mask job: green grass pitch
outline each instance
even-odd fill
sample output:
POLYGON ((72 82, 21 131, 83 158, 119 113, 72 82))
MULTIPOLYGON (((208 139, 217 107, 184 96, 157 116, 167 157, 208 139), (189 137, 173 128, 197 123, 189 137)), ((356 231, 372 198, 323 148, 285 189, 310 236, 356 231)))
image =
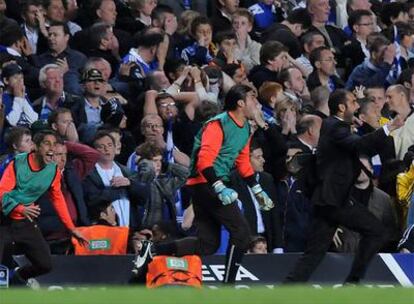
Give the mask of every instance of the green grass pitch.
POLYGON ((297 303, 302 304, 340 304, 344 303, 355 304, 359 303, 366 304, 414 304, 414 288, 380 288, 358 287, 337 288, 327 287, 320 289, 309 287, 276 287, 272 289, 262 288, 242 289, 222 288, 215 290, 204 288, 200 290, 179 287, 150 290, 140 287, 132 288, 112 287, 100 288, 96 287, 86 288, 81 287, 73 290, 59 290, 51 291, 45 290, 35 291, 23 289, 9 289, 0 290, 0 304, 47 304, 51 303, 64 304, 75 304, 79 303, 92 304, 126 304, 130 303, 145 304, 170 303, 185 304, 202 303, 239 304, 243 303, 254 304, 268 303, 283 304, 297 303))

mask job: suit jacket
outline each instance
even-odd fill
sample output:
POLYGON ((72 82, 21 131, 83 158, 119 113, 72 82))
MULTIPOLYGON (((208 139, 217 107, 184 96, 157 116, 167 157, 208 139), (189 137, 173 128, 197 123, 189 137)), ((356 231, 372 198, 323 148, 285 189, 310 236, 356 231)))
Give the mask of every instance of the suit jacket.
MULTIPOLYGON (((239 199, 242 203, 244 215, 248 222, 251 230, 257 236, 257 216, 255 206, 246 183, 235 170, 231 174, 231 186, 239 194, 239 199)), ((268 211, 261 211, 263 222, 265 227, 265 231, 264 233, 267 240, 269 252, 270 251, 275 248, 282 248, 283 246, 281 221, 280 214, 276 207, 268 211)), ((275 185, 272 176, 265 172, 260 172, 258 181, 264 190, 274 202, 277 207, 277 197, 275 185)))
POLYGON ((150 184, 145 184, 138 181, 137 176, 133 174, 124 166, 118 163, 117 164, 121 170, 123 176, 129 178, 131 182, 131 186, 119 188, 106 187, 103 182, 96 168, 87 176, 83 182, 83 186, 85 195, 85 200, 89 213, 97 213, 93 211, 101 205, 106 205, 110 202, 120 199, 124 189, 126 188, 130 202, 130 229, 136 229, 140 224, 140 218, 138 214, 138 205, 144 205, 150 196, 150 184))
POLYGON ((316 164, 316 174, 319 181, 312 198, 314 204, 321 206, 341 206, 347 202, 350 194, 350 190, 361 170, 361 164, 358 157, 360 152, 372 156, 378 153, 383 142, 387 137, 383 128, 362 137, 356 134, 351 133, 351 127, 349 123, 340 120, 333 115, 324 120, 322 124, 320 137, 318 146, 316 164))
MULTIPOLYGON (((77 104, 81 102, 81 98, 79 96, 71 94, 64 92, 65 99, 62 105, 62 107, 70 109, 76 105, 74 104, 77 104)), ((45 96, 44 95, 40 97, 33 102, 32 106, 35 112, 37 112, 40 116, 43 105, 43 100, 45 96)))

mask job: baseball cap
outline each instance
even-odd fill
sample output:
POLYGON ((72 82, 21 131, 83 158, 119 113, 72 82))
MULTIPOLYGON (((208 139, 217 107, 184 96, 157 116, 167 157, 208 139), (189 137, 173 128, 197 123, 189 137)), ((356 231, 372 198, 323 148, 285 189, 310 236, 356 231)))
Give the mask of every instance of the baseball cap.
POLYGON ((81 82, 94 81, 99 81, 104 82, 104 79, 101 72, 97 69, 94 68, 84 71, 81 77, 81 82))

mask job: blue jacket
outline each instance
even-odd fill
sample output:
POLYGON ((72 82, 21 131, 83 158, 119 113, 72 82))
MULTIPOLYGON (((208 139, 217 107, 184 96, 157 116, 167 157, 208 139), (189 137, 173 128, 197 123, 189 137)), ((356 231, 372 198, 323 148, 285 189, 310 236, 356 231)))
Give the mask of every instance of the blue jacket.
POLYGON ((381 86, 388 87, 392 82, 388 77, 391 67, 391 65, 384 63, 378 66, 375 65, 368 60, 367 60, 360 64, 354 69, 349 77, 345 87, 348 90, 353 90, 354 87, 362 85, 366 87, 381 86))

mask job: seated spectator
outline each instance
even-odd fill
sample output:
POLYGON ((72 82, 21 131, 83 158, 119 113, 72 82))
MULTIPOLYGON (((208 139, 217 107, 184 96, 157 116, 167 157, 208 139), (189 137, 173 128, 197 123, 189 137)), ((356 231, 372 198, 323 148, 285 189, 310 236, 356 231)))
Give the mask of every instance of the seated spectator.
POLYGON ((235 83, 236 84, 248 84, 249 82, 247 78, 246 69, 245 69, 243 64, 237 63, 233 63, 229 64, 226 64, 226 65, 222 67, 222 71, 232 78, 232 79, 235 83))
POLYGON ((360 103, 360 107, 358 111, 358 118, 362 121, 362 125, 358 127, 358 134, 362 135, 370 133, 381 127, 380 122, 380 118, 381 116, 380 111, 376 104, 370 99, 362 99, 364 100, 360 103))
POLYGON ((5 143, 7 146, 7 154, 2 155, 0 158, 0 178, 2 177, 3 173, 7 166, 14 158, 16 154, 23 153, 30 153, 34 149, 34 145, 32 139, 31 133, 29 129, 22 127, 12 127, 8 132, 5 137, 5 143))
POLYGON ((283 87, 285 96, 297 103, 298 108, 301 109, 303 105, 309 101, 310 97, 309 91, 305 81, 303 75, 299 69, 295 67, 291 67, 282 70, 278 76, 278 81, 283 87))
POLYGON ((312 25, 310 28, 311 31, 316 31, 323 35, 325 39, 325 45, 330 48, 334 49, 336 55, 340 56, 340 51, 348 40, 347 36, 343 30, 333 25, 329 24, 329 19, 331 7, 329 0, 308 0, 306 7, 311 17, 312 21, 312 25))
POLYGON ((85 195, 85 199, 89 212, 95 212, 97 208, 110 201, 115 209, 119 222, 119 226, 129 227, 135 230, 140 224, 140 217, 138 213, 138 205, 143 206, 149 197, 149 193, 148 186, 137 181, 136 177, 125 167, 114 161, 116 150, 114 138, 107 131, 99 131, 96 135, 92 145, 101 153, 101 157, 96 164, 94 169, 86 178, 83 183, 83 187, 85 195))
POLYGON ((381 112, 381 115, 380 124, 383 125, 391 119, 391 115, 388 104, 387 102, 386 104, 385 89, 383 86, 371 86, 366 88, 364 94, 368 99, 372 99, 377 106, 381 112))
POLYGON ((65 22, 69 29, 71 37, 72 36, 77 32, 82 30, 82 28, 77 24, 69 20, 66 20, 65 11, 66 13, 66 2, 64 5, 64 0, 46 0, 48 1, 44 1, 44 7, 46 14, 47 21, 49 24, 55 22, 65 22))
POLYGON ((313 72, 308 76, 307 83, 308 87, 311 91, 315 88, 321 86, 326 86, 329 90, 331 92, 344 87, 344 82, 337 76, 336 71, 336 62, 335 55, 330 48, 324 46, 313 50, 309 58, 311 63, 314 68, 313 72))
POLYGON ((17 22, 13 19, 6 17, 5 13, 7 9, 7 1, 5 0, 0 0, 0 29, 2 29, 10 25, 17 25, 17 22))
MULTIPOLYGON (((230 183, 232 187, 238 194, 239 206, 242 210, 244 216, 249 224, 252 235, 259 235, 264 236, 266 241, 269 252, 278 253, 283 252, 283 233, 281 223, 280 213, 274 208, 268 211, 264 211, 260 210, 259 204, 252 194, 251 190, 245 182, 236 171, 233 171, 231 175, 231 179, 230 183)), ((256 180, 261 184, 263 188, 273 201, 277 201, 276 190, 273 179, 269 173, 264 172, 264 166, 265 160, 263 157, 263 152, 258 143, 253 142, 250 147, 250 161, 255 172, 256 180)))
POLYGON ((282 18, 282 13, 280 9, 275 4, 273 0, 259 0, 254 4, 247 8, 254 17, 254 36, 260 39, 264 31, 277 21, 280 21, 282 18))
POLYGON ((43 1, 39 0, 27 0, 20 3, 20 10, 23 21, 21 25, 25 36, 27 37, 29 43, 34 54, 39 54, 47 50, 47 44, 48 32, 46 26, 45 18, 43 12, 44 8, 43 5, 43 1))
POLYGON ((395 131, 393 135, 395 153, 396 159, 402 160, 409 147, 414 144, 414 137, 413 130, 414 117, 412 107, 409 102, 409 95, 408 91, 404 86, 400 85, 393 85, 388 88, 386 92, 386 100, 389 106, 389 110, 404 118, 405 119, 405 123, 402 127, 395 131))
POLYGON ((312 24, 311 18, 309 14, 305 8, 299 8, 291 11, 288 15, 286 19, 279 23, 274 24, 268 28, 263 35, 263 41, 273 40, 281 43, 288 48, 290 56, 295 59, 301 56, 301 45, 299 39, 302 35, 304 33, 309 29, 312 24))
POLYGON ((234 54, 235 59, 241 62, 245 68, 247 73, 255 66, 260 64, 260 54, 261 44, 253 40, 252 39, 249 34, 252 30, 254 21, 252 14, 248 10, 243 8, 238 8, 232 16, 232 25, 233 29, 236 33, 237 37, 237 45, 234 54))
POLYGON ((263 44, 260 53, 260 65, 254 67, 250 72, 248 78, 253 83, 256 88, 260 88, 261 84, 262 84, 266 81, 277 81, 278 74, 283 68, 287 68, 289 65, 287 54, 287 50, 285 46, 280 43, 276 41, 268 41, 263 44))
POLYGON ((412 48, 414 40, 413 41, 414 30, 414 26, 405 22, 397 22, 394 26, 386 31, 387 37, 390 41, 398 41, 400 48, 400 53, 399 64, 401 69, 412 68, 414 67, 414 54, 412 48))
POLYGON ((323 119, 327 118, 330 114, 328 103, 330 93, 328 88, 324 86, 320 86, 311 91, 311 101, 313 105, 314 111, 311 112, 311 113, 320 117, 323 119))
POLYGON ((130 131, 126 130, 126 125, 127 119, 123 110, 119 103, 112 99, 107 102, 103 107, 101 113, 101 117, 104 123, 102 129, 106 130, 114 137, 116 144, 116 156, 115 160, 122 164, 122 165, 126 165, 129 157, 134 151, 136 147, 136 142, 130 131))
POLYGON ((192 44, 183 49, 181 54, 181 58, 185 60, 186 63, 190 65, 195 64, 202 66, 210 63, 213 59, 216 54, 217 50, 212 42, 212 25, 210 21, 207 17, 200 16, 193 19, 191 24, 190 33, 192 40, 192 44))
POLYGON ((88 46, 85 48, 84 53, 87 57, 99 57, 104 59, 110 63, 112 71, 116 71, 121 60, 119 52, 119 44, 117 39, 112 30, 112 26, 107 24, 108 23, 100 22, 92 25, 88 30, 88 46))
POLYGON ((370 59, 357 66, 350 75, 345 85, 346 89, 351 90, 356 87, 362 85, 366 87, 377 86, 387 86, 394 83, 396 80, 390 74, 391 67, 395 58, 396 50, 395 46, 388 41, 384 36, 376 36, 369 46, 370 55, 370 59))
POLYGON ((92 225, 96 225, 113 226, 111 227, 119 226, 118 222, 117 215, 114 208, 110 202, 109 201, 108 205, 103 204, 94 210, 94 213, 90 214, 90 217, 92 225))
MULTIPOLYGON (((166 151, 167 144, 164 138, 164 126, 162 118, 156 114, 148 114, 141 120, 141 131, 144 137, 144 142, 149 142, 154 144, 163 151, 163 156, 166 151)), ((186 166, 189 166, 190 160, 188 156, 174 147, 172 151, 172 156, 175 162, 179 163, 186 166)), ((127 166, 131 171, 136 172, 138 171, 137 163, 139 156, 136 151, 132 154, 131 154, 128 160, 127 166)))
POLYGON ((279 83, 267 81, 262 84, 259 89, 259 100, 262 105, 262 110, 265 122, 269 124, 277 124, 276 118, 276 114, 275 110, 279 102, 286 98, 283 93, 283 87, 279 83))
POLYGON ((325 46, 325 41, 323 35, 316 31, 309 31, 301 37, 301 45, 303 50, 301 56, 294 60, 303 67, 301 70, 306 79, 313 71, 313 67, 309 59, 311 52, 315 49, 320 47, 325 46))
POLYGON ((126 64, 131 62, 137 65, 133 68, 134 72, 133 72, 136 79, 142 79, 146 77, 150 72, 153 72, 159 69, 159 61, 157 57, 157 51, 160 44, 164 40, 163 35, 157 33, 153 33, 144 32, 144 33, 135 35, 135 47, 130 49, 129 53, 122 59, 122 63, 126 64))
POLYGON ((311 198, 315 185, 316 187, 315 174, 315 156, 320 135, 320 131, 322 123, 322 119, 318 116, 309 114, 304 116, 298 121, 297 128, 297 133, 296 137, 290 139, 287 143, 288 149, 297 149, 300 154, 297 154, 297 159, 292 159, 288 166, 297 166, 301 168, 294 174, 294 176, 298 183, 298 187, 307 198, 311 198))
POLYGON ((215 39, 219 49, 217 54, 215 58, 214 58, 212 62, 221 68, 226 64, 239 63, 235 57, 234 54, 236 46, 236 34, 232 31, 227 31, 225 32, 220 32, 216 35, 215 39))
POLYGON ((279 208, 283 219, 282 225, 284 233, 284 244, 285 252, 301 252, 305 249, 308 232, 312 216, 312 205, 309 198, 303 192, 303 181, 300 177, 302 168, 297 165, 298 161, 297 158, 302 152, 302 150, 298 148, 294 147, 288 149, 286 160, 288 176, 277 184, 278 196, 278 202, 282 202, 279 208))
POLYGON ((184 165, 189 165, 189 159, 187 155, 191 154, 194 138, 198 130, 198 125, 193 122, 195 109, 198 104, 198 100, 192 100, 192 102, 186 104, 183 110, 179 111, 177 102, 175 98, 167 93, 161 93, 146 99, 144 112, 147 114, 159 114, 163 121, 164 130, 166 130, 164 141, 170 145, 160 143, 162 149, 170 152, 176 161, 184 165), (175 152, 175 149, 183 152, 175 152))
POLYGON ((382 23, 388 28, 392 27, 394 25, 398 22, 400 22, 407 23, 409 18, 408 13, 405 7, 404 3, 396 2, 392 2, 394 3, 385 3, 381 11, 381 15, 380 15, 382 23))
POLYGON ((176 206, 176 193, 185 183, 189 174, 189 168, 181 165, 173 163, 169 163, 166 171, 162 173, 163 159, 163 151, 152 143, 147 142, 140 145, 137 149, 137 154, 139 155, 138 164, 138 177, 141 182, 151 184, 151 199, 146 202, 144 216, 142 221, 143 227, 151 227, 158 222, 163 221, 169 221, 176 222, 177 213, 176 206))
POLYGON ((214 37, 218 32, 229 31, 231 28, 232 16, 234 12, 238 9, 239 5, 239 0, 214 0, 216 8, 215 12, 213 12, 211 20, 213 27, 214 37))
POLYGON ((129 77, 131 68, 133 65, 132 63, 120 65, 119 74, 112 77, 113 71, 111 66, 109 62, 103 58, 99 57, 89 57, 85 65, 84 69, 87 70, 92 69, 96 69, 100 71, 105 82, 106 86, 106 92, 103 98, 108 99, 115 98, 124 106, 128 104, 129 90, 129 84, 121 80, 122 77, 127 76, 129 77), (126 66, 125 74, 124 72, 126 66))
POLYGON ((265 238, 261 236, 257 236, 253 237, 248 249, 247 254, 267 254, 268 252, 268 248, 267 243, 265 238))
POLYGON ((292 100, 288 98, 281 101, 277 104, 276 109, 276 120, 281 128, 282 128, 281 132, 284 136, 288 137, 296 134, 296 122, 300 117, 299 111, 298 104, 292 100))
POLYGON ((343 57, 345 61, 345 69, 346 67, 345 77, 348 77, 354 68, 363 62, 365 59, 370 57, 370 53, 368 49, 367 40, 369 35, 375 31, 375 26, 373 13, 368 10, 356 10, 349 16, 348 21, 349 26, 352 31, 351 43, 345 45, 342 51, 343 57))
POLYGON ((127 25, 131 33, 135 33, 140 31, 152 25, 152 20, 151 15, 153 11, 157 5, 157 2, 153 0, 132 0, 128 2, 130 6, 132 16, 135 18, 135 24, 127 25))
MULTIPOLYGON (((367 170, 362 170, 357 179, 354 186, 351 191, 350 200, 355 204, 361 204, 367 207, 372 214, 379 220, 381 221, 384 232, 383 235, 383 245, 381 248, 381 252, 391 252, 395 251, 399 236, 398 230, 396 213, 390 196, 373 185, 373 182, 371 177, 367 175, 367 171, 372 173, 373 169, 368 157, 361 155, 360 157, 360 161, 367 170)), ((342 233, 344 234, 338 236, 342 244, 335 243, 335 247, 339 252, 354 253, 358 252, 359 243, 364 241, 359 234, 348 229, 341 227, 342 233)))
MULTIPOLYGON (((90 45, 88 38, 89 31, 87 27, 93 24, 102 22, 111 26, 114 27, 117 20, 122 17, 117 18, 118 13, 116 5, 114 0, 95 0, 93 1, 86 1, 84 4, 85 14, 88 16, 84 16, 86 19, 84 23, 84 30, 77 32, 71 40, 71 46, 76 49, 82 52, 90 45)), ((133 42, 131 34, 126 31, 127 29, 122 30, 118 28, 113 28, 113 33, 119 45, 119 53, 121 57, 126 55, 132 46, 133 42)), ((117 0, 116 2, 120 4, 117 0)))
POLYGON ((39 76, 39 83, 41 88, 43 89, 44 95, 39 98, 33 102, 33 109, 37 112, 39 116, 39 120, 46 121, 48 120, 50 113, 61 107, 71 108, 77 103, 81 102, 80 97, 71 94, 64 91, 64 80, 62 70, 60 66, 56 64, 48 64, 40 69, 39 76))
MULTIPOLYGON (((87 211, 87 206, 84 199, 84 190, 82 187, 82 182, 85 178, 93 169, 100 156, 99 152, 88 146, 70 141, 59 141, 56 145, 53 158, 62 174, 61 188, 69 214, 73 223, 79 226, 89 226, 90 222, 87 211)), ((47 195, 43 195, 37 202, 41 210, 38 220, 39 227, 44 237, 49 243, 51 247, 52 253, 64 254, 70 235, 61 223, 47 195), (67 242, 60 242, 66 240, 67 242)))
POLYGON ((48 122, 49 127, 55 131, 56 131, 59 136, 63 139, 72 142, 78 142, 79 138, 78 134, 73 118, 72 113, 70 109, 64 108, 58 108, 49 115, 48 122))
POLYGON ((37 66, 40 68, 47 64, 54 63, 60 66, 64 74, 64 89, 69 93, 77 95, 82 95, 82 90, 79 83, 80 77, 80 71, 86 63, 86 59, 85 55, 78 51, 71 49, 68 45, 70 34, 68 27, 65 23, 55 22, 50 24, 48 31, 49 34, 48 39, 49 50, 37 57, 37 66))
POLYGON ((80 102, 74 104, 71 108, 80 138, 81 142, 89 143, 99 127, 103 124, 101 116, 102 106, 106 101, 103 97, 106 87, 101 72, 96 69, 91 69, 85 71, 82 75, 82 79, 81 79, 84 90, 84 95, 80 102))
POLYGON ((117 216, 115 210, 112 205, 109 203, 99 207, 92 216, 94 225, 87 227, 81 227, 80 231, 88 238, 90 246, 84 247, 80 246, 76 240, 72 238, 72 242, 74 247, 74 255, 125 255, 127 252, 129 229, 128 227, 117 227, 117 216), (101 246, 103 242, 105 242, 105 246, 101 246), (100 246, 96 246, 97 242, 100 246))
POLYGON ((17 126, 30 127, 38 118, 38 114, 34 111, 26 94, 26 88, 24 84, 24 76, 22 68, 18 65, 14 63, 10 63, 2 69, 2 80, 6 87, 2 97, 4 108, 4 112, 7 124, 6 126, 17 126))
POLYGON ((30 46, 28 39, 24 35, 21 29, 18 25, 14 25, 16 26, 11 26, 1 29, 0 34, 0 43, 5 49, 0 50, 0 54, 7 55, 9 61, 13 61, 19 65, 22 68, 24 76, 24 81, 30 97, 39 96, 38 81, 39 69, 35 67, 33 52, 30 46))

